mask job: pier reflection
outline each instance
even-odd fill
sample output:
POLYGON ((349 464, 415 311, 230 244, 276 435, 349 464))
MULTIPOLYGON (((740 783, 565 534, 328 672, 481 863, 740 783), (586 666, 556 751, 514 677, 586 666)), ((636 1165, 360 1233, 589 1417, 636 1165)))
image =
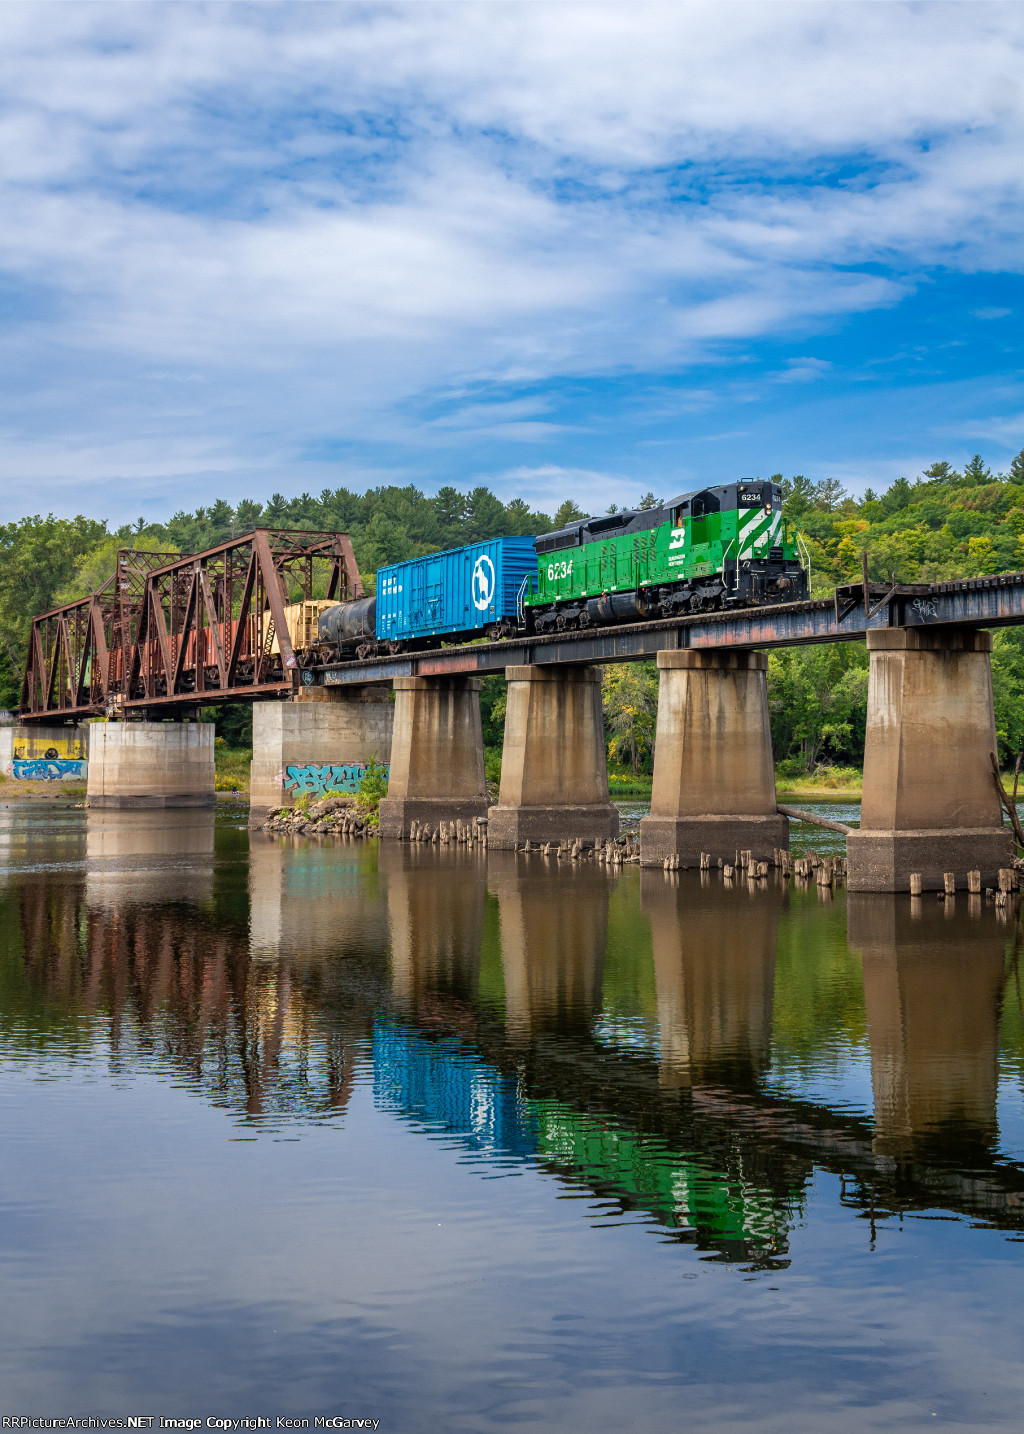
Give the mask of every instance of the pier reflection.
POLYGON ((969 912, 967 900, 942 903, 851 894, 848 899, 849 945, 861 955, 871 1058, 876 1152, 896 1158, 930 1158, 969 1163, 990 1158, 998 1139, 996 1107, 1001 1006, 1005 979, 1006 930, 994 921, 992 912, 969 912))
POLYGON ((112 907, 125 903, 206 902, 212 896, 215 813, 208 809, 178 811, 143 809, 118 811, 90 809, 86 812, 86 841, 87 899, 90 905, 112 907))
POLYGON ((773 1000, 779 912, 785 897, 776 882, 751 882, 749 891, 729 893, 726 900, 716 878, 682 882, 672 873, 646 869, 641 876, 641 907, 651 926, 661 1053, 661 1083, 667 1087, 723 1085, 738 1091, 755 1090, 770 1061, 773 1000))
POLYGON ((254 960, 275 962, 284 957, 322 958, 348 952, 383 952, 387 944, 388 918, 383 894, 377 881, 374 863, 365 843, 351 840, 323 843, 297 838, 284 840, 256 831, 249 836, 248 869, 248 921, 251 953, 254 960))
POLYGON ((377 866, 385 891, 391 959, 391 987, 395 1005, 406 1014, 429 1014, 432 1002, 441 997, 472 1004, 477 996, 486 895, 486 862, 482 854, 470 847, 395 842, 381 845, 377 866))
POLYGON ((556 859, 529 859, 512 852, 489 853, 487 877, 489 890, 496 897, 500 915, 501 957, 505 988, 505 1026, 509 1039, 522 1043, 546 1035, 572 1036, 589 1033, 600 1008, 608 926, 609 878, 601 866, 585 864, 568 876, 556 859))

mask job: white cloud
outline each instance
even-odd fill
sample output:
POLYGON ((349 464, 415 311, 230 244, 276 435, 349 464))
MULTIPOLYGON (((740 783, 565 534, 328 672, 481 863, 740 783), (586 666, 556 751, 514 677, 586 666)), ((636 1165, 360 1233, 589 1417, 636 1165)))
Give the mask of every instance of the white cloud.
MULTIPOLYGON (((922 266, 1021 268, 1024 12, 1006 5, 721 5, 495 4, 162 6, 13 4, 0 9, 0 269, 12 294, 0 419, 13 435, 4 470, 14 481, 94 472, 98 454, 135 451, 145 472, 266 472, 328 437, 426 448, 474 437, 535 444, 572 430, 538 403, 531 413, 459 399, 460 391, 634 371, 672 375, 748 340, 805 333, 904 297, 922 266), (189 414, 180 415, 180 384, 190 387, 189 414)), ((778 381, 812 380, 823 360, 791 360, 778 381)))

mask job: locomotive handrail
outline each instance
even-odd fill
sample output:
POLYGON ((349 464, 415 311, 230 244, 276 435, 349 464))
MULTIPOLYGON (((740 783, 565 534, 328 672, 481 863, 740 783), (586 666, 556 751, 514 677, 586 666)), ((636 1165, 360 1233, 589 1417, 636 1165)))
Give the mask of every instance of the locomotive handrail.
POLYGON ((796 534, 796 542, 798 553, 805 561, 805 568, 807 575, 807 591, 809 596, 811 591, 811 581, 812 577, 810 553, 802 534, 798 531, 796 534))

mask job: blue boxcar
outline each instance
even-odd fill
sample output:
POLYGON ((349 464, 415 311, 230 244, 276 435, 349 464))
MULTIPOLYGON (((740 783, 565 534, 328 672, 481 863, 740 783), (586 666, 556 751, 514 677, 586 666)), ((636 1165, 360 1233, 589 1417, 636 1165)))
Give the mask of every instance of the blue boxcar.
POLYGON ((501 537, 382 568, 377 573, 376 633, 379 640, 397 641, 430 636, 480 631, 504 620, 516 620, 518 598, 524 579, 537 573, 537 561, 533 537, 501 537))

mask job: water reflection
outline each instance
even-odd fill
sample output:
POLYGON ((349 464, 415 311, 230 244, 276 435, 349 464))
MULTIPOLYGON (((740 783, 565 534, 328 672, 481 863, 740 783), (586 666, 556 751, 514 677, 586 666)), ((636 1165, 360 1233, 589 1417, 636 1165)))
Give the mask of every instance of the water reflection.
POLYGON ((938 1205, 1011 1229, 1021 1225, 1021 1170, 1000 1153, 996 1098, 999 1024, 1008 936, 991 909, 859 896, 848 898, 849 945, 861 955, 874 1106, 861 1112, 778 1091, 771 1083, 775 1013, 807 1002, 803 965, 789 966, 780 992, 779 936, 811 942, 842 911, 776 880, 726 888, 718 874, 625 873, 453 847, 286 841, 214 830, 212 814, 87 813, 83 869, 48 867, 11 879, 3 904, 4 996, 0 1016, 8 1051, 34 1026, 51 1044, 103 1046, 115 1070, 164 1069, 244 1122, 329 1120, 346 1109, 363 1070, 379 1108, 499 1166, 527 1160, 719 1258, 763 1268, 783 1264, 816 1167, 842 1175, 845 1200, 859 1209, 908 1211, 938 1205), (617 1046, 602 1024, 611 989, 618 1013, 651 990, 650 1039, 617 1046), (620 910, 611 960, 611 892, 620 910))
POLYGON ((848 903, 849 944, 861 954, 871 1056, 876 1151, 895 1157, 918 1157, 960 1162, 990 1159, 998 1139, 996 1107, 1001 1006, 1005 979, 1005 930, 986 912, 969 913, 967 903, 910 902, 851 894, 848 903))
POLYGON ((248 922, 252 959, 273 962, 296 956, 321 959, 348 953, 382 952, 387 944, 388 914, 365 844, 352 841, 324 844, 299 839, 283 840, 256 831, 249 836, 248 869, 248 922))
POLYGON ((203 902, 212 895, 215 814, 211 809, 185 813, 141 809, 122 811, 88 809, 86 813, 86 864, 87 900, 90 905, 112 907, 125 902, 155 904, 178 901, 203 902))
POLYGON ((742 1091, 756 1088, 770 1061, 773 999, 779 912, 785 897, 777 882, 751 882, 749 891, 729 894, 725 901, 720 883, 715 878, 684 882, 658 870, 644 870, 641 880, 641 905, 651 927, 661 1051, 661 1078, 664 1086, 723 1085, 742 1091))
POLYGON ((600 1007, 608 924, 609 878, 602 867, 586 863, 569 876, 555 858, 535 862, 511 852, 490 853, 487 872, 489 888, 497 900, 500 914, 501 956, 505 989, 505 1026, 509 1039, 522 1043, 547 1035, 569 1036, 589 1033, 600 1007))
POLYGON ((430 1016, 432 1002, 439 996, 472 1004, 477 993, 486 896, 486 863, 481 853, 459 846, 449 849, 426 844, 391 843, 380 848, 377 866, 385 887, 391 962, 391 988, 395 1006, 405 1014, 430 1016))

